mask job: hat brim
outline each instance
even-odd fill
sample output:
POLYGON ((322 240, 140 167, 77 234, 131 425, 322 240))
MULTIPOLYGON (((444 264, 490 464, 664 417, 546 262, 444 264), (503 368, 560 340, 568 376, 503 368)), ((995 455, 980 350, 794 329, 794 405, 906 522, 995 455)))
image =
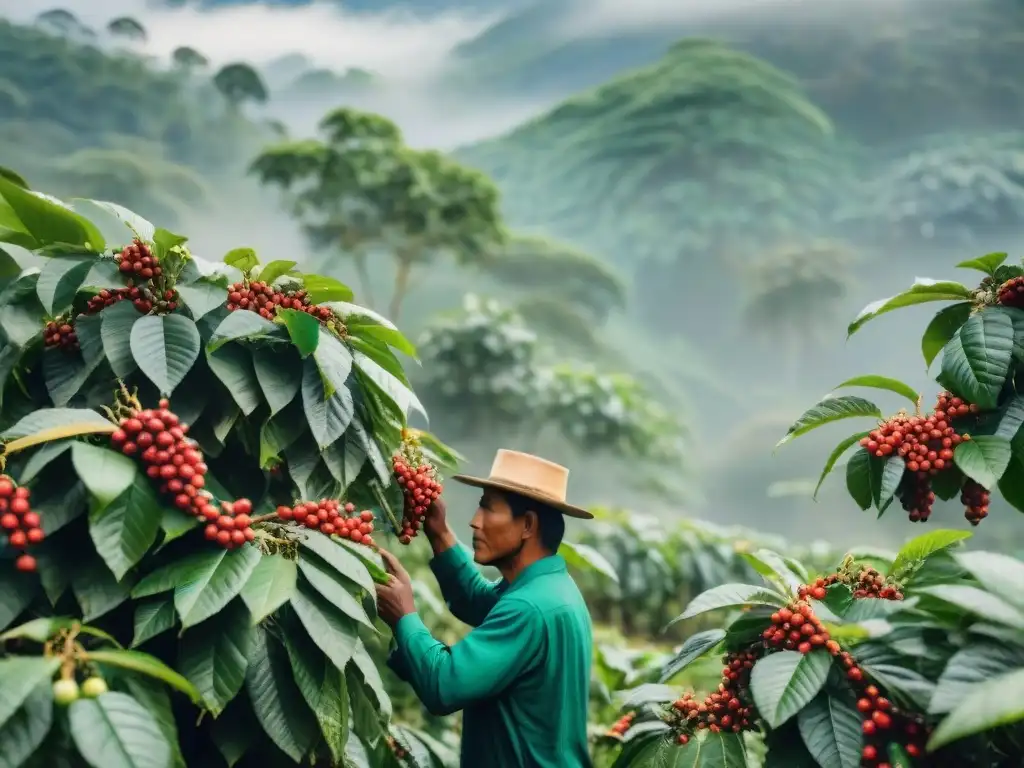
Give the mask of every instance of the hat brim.
POLYGON ((539 492, 532 488, 511 482, 463 475, 453 475, 451 479, 470 486, 484 489, 491 488, 517 494, 545 504, 568 516, 583 519, 593 519, 594 515, 588 511, 539 492))

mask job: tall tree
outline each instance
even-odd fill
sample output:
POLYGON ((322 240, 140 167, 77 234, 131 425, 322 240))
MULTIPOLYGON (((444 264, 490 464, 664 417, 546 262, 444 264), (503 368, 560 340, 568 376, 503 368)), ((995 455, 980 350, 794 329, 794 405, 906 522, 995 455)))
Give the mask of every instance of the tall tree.
POLYGON ((268 92, 262 79, 253 67, 244 63, 233 63, 224 66, 216 73, 213 79, 214 85, 232 107, 237 110, 246 102, 265 103, 268 98, 268 92))
POLYGON ((206 67, 209 63, 208 59, 202 54, 194 48, 187 46, 180 46, 173 51, 172 56, 173 63, 178 67, 184 70, 189 71, 206 67))
POLYGON ((144 42, 148 37, 146 30, 140 22, 131 17, 123 16, 114 19, 107 24, 107 32, 113 36, 125 39, 134 42, 144 42))
POLYGON ((453 255, 462 263, 487 258, 503 237, 496 188, 486 177, 459 164, 437 152, 412 150, 404 145, 400 130, 394 123, 377 115, 344 108, 329 113, 319 124, 322 140, 301 140, 270 146, 253 162, 252 169, 264 184, 276 185, 287 191, 289 208, 317 247, 333 247, 355 263, 364 295, 370 299, 369 253, 374 250, 389 253, 396 262, 395 282, 390 308, 393 318, 399 314, 410 285, 413 268, 440 255, 453 255))

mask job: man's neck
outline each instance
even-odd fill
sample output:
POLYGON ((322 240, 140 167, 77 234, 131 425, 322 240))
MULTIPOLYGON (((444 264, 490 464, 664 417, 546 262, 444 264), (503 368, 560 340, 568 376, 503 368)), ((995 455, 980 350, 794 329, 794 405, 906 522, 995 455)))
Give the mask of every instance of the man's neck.
POLYGON ((531 549, 529 551, 525 549, 512 556, 506 561, 496 563, 495 565, 505 580, 511 584, 528 567, 534 563, 552 554, 542 550, 531 549))

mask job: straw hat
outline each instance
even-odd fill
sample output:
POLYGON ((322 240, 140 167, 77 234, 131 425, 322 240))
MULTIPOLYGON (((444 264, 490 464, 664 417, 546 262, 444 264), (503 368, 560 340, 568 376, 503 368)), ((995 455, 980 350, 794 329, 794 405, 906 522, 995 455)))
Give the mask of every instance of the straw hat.
POLYGON ((565 467, 530 454, 499 448, 494 459, 489 477, 483 478, 455 474, 452 479, 473 487, 490 488, 511 492, 546 504, 569 516, 590 520, 594 516, 589 512, 566 502, 569 470, 565 467))

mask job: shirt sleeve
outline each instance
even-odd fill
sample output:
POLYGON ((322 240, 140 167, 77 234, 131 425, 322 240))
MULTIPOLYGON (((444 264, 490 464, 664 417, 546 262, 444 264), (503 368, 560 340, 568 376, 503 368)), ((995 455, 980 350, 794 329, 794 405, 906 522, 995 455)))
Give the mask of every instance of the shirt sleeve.
POLYGON ((499 695, 515 680, 538 664, 544 645, 543 621, 533 606, 523 601, 506 598, 497 605, 482 623, 459 642, 450 647, 434 639, 417 614, 409 614, 401 618, 394 629, 399 655, 404 662, 408 681, 427 710, 435 716, 443 716, 458 711, 475 702, 499 695))
POLYGON ((442 596, 452 614, 461 621, 473 627, 479 626, 497 602, 499 597, 498 582, 491 582, 484 578, 461 545, 457 543, 432 559, 430 565, 439 585, 442 596))
POLYGON ((386 663, 389 668, 403 681, 408 683, 410 679, 408 669, 405 660, 393 637, 386 663))

